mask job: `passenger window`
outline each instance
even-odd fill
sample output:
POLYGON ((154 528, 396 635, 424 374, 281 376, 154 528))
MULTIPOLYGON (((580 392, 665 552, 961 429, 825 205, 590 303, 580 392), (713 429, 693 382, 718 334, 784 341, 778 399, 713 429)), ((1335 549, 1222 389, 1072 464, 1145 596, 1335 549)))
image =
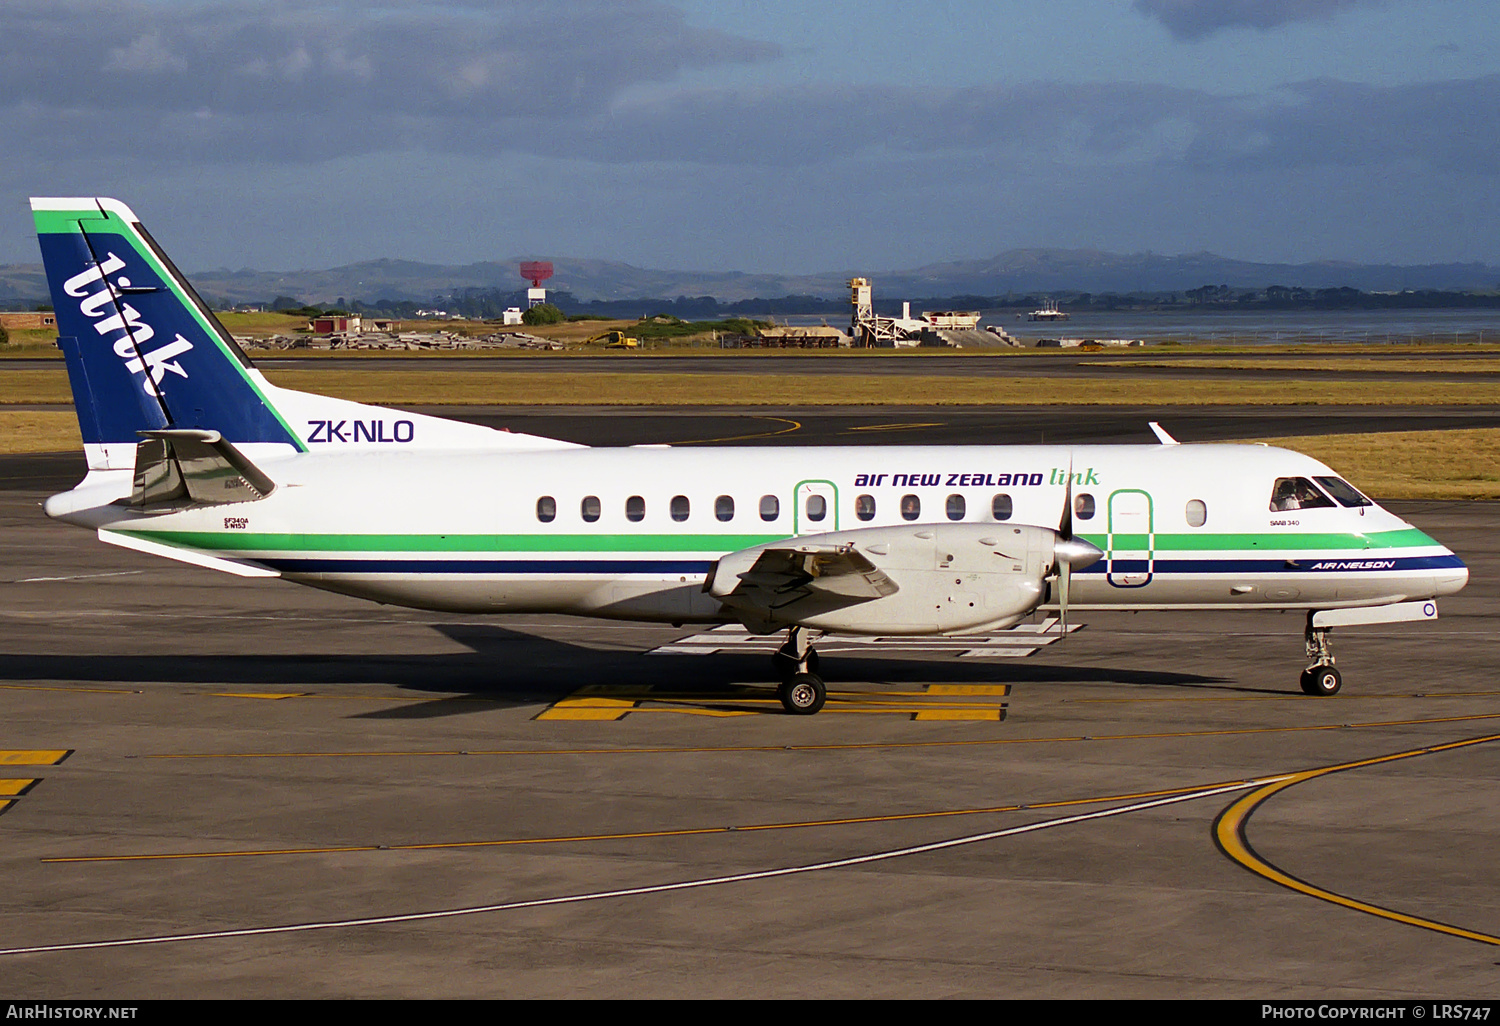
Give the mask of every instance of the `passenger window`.
POLYGON ((639 522, 644 519, 645 513, 645 503, 643 497, 639 496, 632 496, 626 499, 625 509, 626 519, 632 522, 639 522))
POLYGON ((1372 502, 1349 483, 1338 477, 1327 477, 1319 476, 1314 479, 1343 506, 1350 508, 1372 506, 1372 502))
POLYGON ((862 521, 868 521, 874 518, 876 510, 876 505, 874 497, 868 494, 857 495, 855 502, 855 516, 862 521))
POLYGON ((992 513, 995 519, 999 521, 1009 520, 1013 514, 1013 505, 1011 497, 1007 494, 1001 493, 995 495, 992 500, 992 513))
POLYGON ((827 502, 825 497, 816 494, 807 496, 805 504, 805 512, 808 520, 816 522, 822 521, 825 517, 827 512, 827 502))
POLYGON ((690 512, 690 502, 686 496, 678 495, 670 499, 669 512, 673 521, 682 522, 688 519, 690 512))
POLYGON ((947 497, 946 504, 946 514, 948 519, 954 521, 963 520, 966 512, 966 501, 963 495, 955 493, 947 497))
POLYGON ((1272 512, 1280 512, 1305 509, 1333 507, 1335 503, 1324 495, 1306 478, 1280 478, 1275 482, 1269 508, 1272 512))
POLYGON ((536 510, 537 520, 546 523, 552 522, 556 517, 557 510, 555 498, 548 496, 544 496, 537 499, 536 510))
POLYGON ((779 499, 774 495, 766 495, 761 498, 759 505, 759 515, 763 521, 775 521, 779 516, 779 499))
POLYGON ((913 521, 919 518, 921 511, 921 505, 919 497, 914 494, 909 494, 902 497, 900 504, 901 515, 904 520, 913 521))
POLYGON ((715 515, 717 519, 722 522, 727 522, 732 520, 734 516, 734 502, 733 498, 727 495, 721 495, 716 498, 715 503, 715 515))
POLYGON ((1206 503, 1202 500, 1194 499, 1188 501, 1185 512, 1186 520, 1190 527, 1202 527, 1206 522, 1207 516, 1206 503))
POLYGON ((584 521, 592 523, 599 520, 601 513, 601 502, 597 496, 585 496, 581 503, 581 516, 584 521))
POLYGON ((1081 520, 1090 520, 1095 516, 1095 498, 1090 493, 1082 493, 1075 496, 1074 505, 1074 515, 1081 520))

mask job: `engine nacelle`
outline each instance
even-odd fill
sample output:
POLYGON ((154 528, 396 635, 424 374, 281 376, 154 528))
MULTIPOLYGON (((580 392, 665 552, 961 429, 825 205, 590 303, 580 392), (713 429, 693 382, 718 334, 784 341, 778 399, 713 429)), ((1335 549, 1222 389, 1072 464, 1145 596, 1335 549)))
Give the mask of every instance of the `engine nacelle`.
POLYGON ((767 633, 792 625, 846 633, 921 635, 965 633, 1006 627, 1019 621, 1043 601, 1046 578, 1056 564, 1057 532, 1047 528, 998 524, 915 524, 801 536, 750 548, 722 557, 704 588, 719 599, 751 630, 767 633))

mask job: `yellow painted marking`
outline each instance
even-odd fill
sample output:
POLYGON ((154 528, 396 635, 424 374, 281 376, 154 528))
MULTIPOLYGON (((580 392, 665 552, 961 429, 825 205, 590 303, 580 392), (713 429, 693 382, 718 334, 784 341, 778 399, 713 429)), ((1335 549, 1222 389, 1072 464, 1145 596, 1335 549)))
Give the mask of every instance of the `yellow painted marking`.
POLYGON ((255 699, 272 700, 279 700, 309 696, 305 693, 276 693, 262 692, 260 693, 214 693, 212 697, 221 697, 255 699))
MULTIPOLYGON (((731 691, 671 693, 645 687, 594 684, 581 687, 535 716, 535 720, 572 720, 619 721, 627 715, 651 713, 720 717, 754 715, 773 710, 780 714, 781 704, 765 687, 754 687, 731 691)), ((995 704, 942 703, 933 715, 925 715, 935 707, 927 703, 912 703, 911 698, 994 697, 1008 694, 1008 685, 934 685, 919 691, 830 691, 824 714, 864 714, 905 715, 918 714, 921 719, 977 720, 996 721, 1005 718, 995 704)))
POLYGON ((1407 914, 1338 894, 1292 876, 1264 859, 1250 847, 1245 831, 1249 817, 1265 801, 1286 788, 1332 773, 1371 766, 1500 740, 1500 733, 1462 741, 1419 748, 1369 759, 1323 767, 1296 773, 1258 788, 1235 801, 1222 812, 1214 824, 1214 837, 1221 850, 1231 859, 1255 874, 1294 891, 1354 910, 1397 922, 1492 945, 1500 945, 1499 937, 1407 914))
POLYGON ((730 717, 763 715, 762 711, 747 709, 722 709, 690 706, 688 707, 643 707, 630 710, 631 715, 651 713, 666 713, 680 715, 715 717, 730 717))
POLYGON ((8 795, 17 796, 23 794, 39 781, 38 779, 16 778, 0 778, 0 795, 8 795))
POLYGON ((1226 785, 1212 784, 1156 790, 1131 794, 1118 794, 991 807, 951 809, 880 815, 742 825, 722 825, 633 832, 396 845, 373 845, 127 855, 78 856, 43 858, 41 862, 56 863, 136 861, 370 852, 379 850, 408 851, 630 840, 757 831, 770 831, 843 826, 1005 813, 1027 810, 1038 810, 1176 795, 1226 785))
POLYGON ((114 694, 140 694, 139 689, 101 688, 71 687, 44 685, 32 685, 0 684, 0 689, 13 690, 35 690, 114 694))
POLYGON ((930 423, 905 423, 883 424, 850 427, 844 430, 848 432, 888 431, 893 430, 925 428, 944 426, 944 422, 932 422, 930 423))
POLYGON ((533 719, 542 720, 607 721, 618 720, 635 708, 636 701, 598 697, 561 699, 533 719))
POLYGON ((0 814, 3 814, 10 806, 14 804, 14 799, 5 799, 0 801, 0 814))
POLYGON ((8 766, 31 765, 57 765, 64 761, 73 751, 68 749, 60 750, 0 750, 0 765, 8 766))
POLYGON ((838 751, 1069 743, 1248 735, 1314 731, 1330 731, 1489 720, 1500 718, 1500 713, 1459 716, 1329 724, 1173 732, 939 740, 746 746, 668 746, 568 749, 528 749, 393 751, 192 753, 146 755, 146 758, 169 759, 344 758, 460 756, 550 756, 668 754, 713 754, 737 752, 838 751))
POLYGON ((698 439, 670 443, 674 445, 704 444, 778 436, 800 430, 802 426, 800 422, 788 418, 776 417, 759 417, 755 419, 778 421, 791 426, 780 430, 716 438, 698 439))

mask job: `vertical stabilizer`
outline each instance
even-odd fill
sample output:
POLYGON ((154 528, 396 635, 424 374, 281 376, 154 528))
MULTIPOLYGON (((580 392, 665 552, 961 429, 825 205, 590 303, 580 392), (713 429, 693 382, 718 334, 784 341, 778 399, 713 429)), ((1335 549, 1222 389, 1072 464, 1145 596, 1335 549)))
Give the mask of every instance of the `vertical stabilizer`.
POLYGON ((90 469, 132 468, 140 432, 173 429, 211 430, 233 443, 270 443, 305 449, 250 372, 251 363, 124 203, 104 198, 33 198, 31 204, 90 469))

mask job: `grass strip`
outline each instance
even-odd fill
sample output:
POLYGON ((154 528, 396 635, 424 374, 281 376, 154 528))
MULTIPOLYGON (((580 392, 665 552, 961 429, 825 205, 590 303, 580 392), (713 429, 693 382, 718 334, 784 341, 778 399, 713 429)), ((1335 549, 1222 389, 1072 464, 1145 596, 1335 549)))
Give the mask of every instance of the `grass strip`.
POLYGON ((1114 368, 1175 370, 1186 368, 1220 370, 1349 372, 1380 371, 1394 373, 1439 374, 1500 373, 1500 358, 1455 358, 1428 360, 1400 357, 1381 359, 1332 356, 1325 358, 1270 358, 1250 360, 1215 359, 1169 360, 1137 360, 1129 359, 1095 363, 1090 365, 1114 368))
POLYGON ((32 411, 0 409, 0 454, 75 451, 81 449, 82 445, 77 419, 71 411, 32 411))

